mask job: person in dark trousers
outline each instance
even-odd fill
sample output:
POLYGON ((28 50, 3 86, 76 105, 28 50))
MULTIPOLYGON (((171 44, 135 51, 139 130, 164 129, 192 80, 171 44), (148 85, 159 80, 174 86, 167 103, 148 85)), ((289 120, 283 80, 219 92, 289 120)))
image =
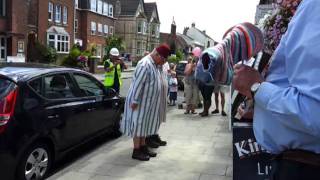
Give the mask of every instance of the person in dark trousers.
POLYGON ((253 127, 256 140, 262 147, 276 156, 272 162, 271 180, 299 180, 303 179, 316 180, 320 177, 320 87, 320 67, 319 63, 320 55, 319 51, 320 47, 320 0, 302 0, 288 26, 286 34, 282 37, 279 45, 274 53, 272 62, 268 70, 266 78, 264 78, 254 69, 248 66, 242 65, 235 65, 234 72, 233 87, 248 98, 253 98, 254 106, 253 127))

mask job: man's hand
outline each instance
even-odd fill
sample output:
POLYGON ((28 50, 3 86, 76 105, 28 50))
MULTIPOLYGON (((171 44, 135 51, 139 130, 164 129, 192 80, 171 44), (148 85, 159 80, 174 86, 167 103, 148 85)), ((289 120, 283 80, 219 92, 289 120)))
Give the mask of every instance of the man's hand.
POLYGON ((258 82, 262 82, 264 81, 259 72, 249 66, 243 65, 238 64, 234 66, 234 68, 233 85, 234 89, 238 90, 239 92, 240 93, 250 98, 252 98, 251 95, 251 87, 254 83, 258 82))
POLYGON ((138 104, 133 103, 132 102, 131 107, 133 111, 137 109, 138 105, 138 104))

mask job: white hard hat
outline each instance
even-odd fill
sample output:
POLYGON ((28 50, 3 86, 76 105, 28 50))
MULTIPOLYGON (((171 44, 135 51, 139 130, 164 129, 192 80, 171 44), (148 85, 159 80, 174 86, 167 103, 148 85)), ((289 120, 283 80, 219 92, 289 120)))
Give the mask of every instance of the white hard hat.
POLYGON ((110 51, 110 55, 115 56, 119 56, 119 50, 116 48, 112 48, 110 51))

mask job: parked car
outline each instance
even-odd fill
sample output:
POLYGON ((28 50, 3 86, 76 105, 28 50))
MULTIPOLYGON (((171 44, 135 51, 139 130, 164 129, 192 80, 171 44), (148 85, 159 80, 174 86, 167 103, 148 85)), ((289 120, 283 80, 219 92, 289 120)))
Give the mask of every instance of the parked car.
POLYGON ((36 180, 45 178, 53 163, 58 160, 71 150, 99 136, 109 133, 114 133, 119 134, 119 121, 123 110, 124 98, 120 97, 114 90, 105 88, 102 83, 90 74, 80 70, 75 69, 32 64, 32 65, 8 63, 0 64, 0 161, 1 179, 6 180, 14 179, 23 180, 36 180))
POLYGON ((184 72, 186 66, 188 62, 189 61, 179 61, 179 62, 176 67, 176 72, 178 83, 178 89, 183 90, 184 90, 184 85, 183 80, 185 75, 184 72))

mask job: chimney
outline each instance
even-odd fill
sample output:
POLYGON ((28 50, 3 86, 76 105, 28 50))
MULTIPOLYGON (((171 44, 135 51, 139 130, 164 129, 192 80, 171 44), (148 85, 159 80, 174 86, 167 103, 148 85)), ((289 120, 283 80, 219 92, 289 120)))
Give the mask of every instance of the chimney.
POLYGON ((171 35, 174 35, 175 37, 176 33, 176 26, 175 21, 173 16, 173 20, 171 26, 171 35))
POLYGON ((189 27, 185 27, 183 31, 183 35, 187 35, 187 33, 189 29, 189 27))
POLYGON ((201 31, 205 34, 206 34, 206 30, 201 31))
POLYGON ((191 26, 194 28, 195 28, 195 23, 193 22, 191 26))

